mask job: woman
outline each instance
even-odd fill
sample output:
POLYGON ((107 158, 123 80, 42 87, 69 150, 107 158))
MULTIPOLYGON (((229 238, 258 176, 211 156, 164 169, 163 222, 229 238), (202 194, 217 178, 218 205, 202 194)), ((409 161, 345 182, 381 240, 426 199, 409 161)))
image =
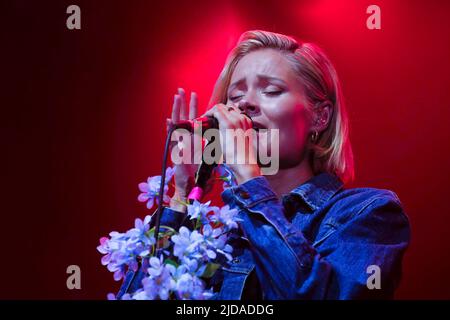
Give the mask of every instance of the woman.
MULTIPOLYGON (((343 183, 353 178, 353 159, 348 134, 348 124, 337 74, 331 63, 322 51, 313 44, 297 42, 288 36, 262 31, 249 31, 242 35, 238 44, 232 51, 216 84, 212 99, 212 108, 205 114, 218 119, 220 129, 248 129, 254 125, 261 129, 279 129, 279 170, 276 174, 263 176, 258 165, 250 161, 245 164, 227 164, 235 176, 238 185, 225 190, 222 194, 223 202, 240 211, 240 233, 233 240, 234 260, 219 270, 210 283, 218 294, 216 299, 346 299, 391 298, 400 280, 402 257, 409 243, 409 223, 398 198, 392 191, 367 188, 345 189, 343 183)), ((175 195, 163 223, 175 226, 183 218, 186 207, 178 199, 185 200, 190 190, 195 167, 191 165, 177 165, 175 176, 175 195)), ((197 117, 197 96, 192 92, 188 109, 184 91, 180 89, 173 102, 172 121, 197 117)), ((127 276, 119 296, 140 282, 139 277, 127 276)))

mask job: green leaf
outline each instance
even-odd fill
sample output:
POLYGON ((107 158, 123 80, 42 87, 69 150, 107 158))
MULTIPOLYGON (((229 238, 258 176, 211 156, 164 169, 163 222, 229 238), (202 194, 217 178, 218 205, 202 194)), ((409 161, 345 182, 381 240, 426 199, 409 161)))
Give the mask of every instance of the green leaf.
POLYGON ((169 264, 174 266, 176 269, 178 266, 178 265, 174 260, 170 259, 166 259, 165 262, 165 264, 169 264))
POLYGON ((196 222, 195 229, 196 230, 200 229, 201 225, 202 227, 202 221, 201 223, 200 217, 199 217, 196 222))
POLYGON ((153 237, 154 235, 155 228, 154 227, 152 228, 145 233, 145 235, 149 238, 153 237))
POLYGON ((208 264, 205 270, 202 275, 202 277, 207 278, 211 278, 219 268, 222 265, 215 263, 212 263, 208 264))

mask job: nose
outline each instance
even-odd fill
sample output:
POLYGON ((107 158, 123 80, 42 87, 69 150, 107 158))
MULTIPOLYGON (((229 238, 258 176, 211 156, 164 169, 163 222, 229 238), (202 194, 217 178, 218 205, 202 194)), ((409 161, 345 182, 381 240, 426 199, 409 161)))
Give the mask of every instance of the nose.
POLYGON ((238 103, 238 105, 237 106, 240 111, 245 113, 249 116, 251 116, 257 114, 259 111, 259 109, 255 103, 248 102, 250 101, 246 99, 241 99, 238 103))

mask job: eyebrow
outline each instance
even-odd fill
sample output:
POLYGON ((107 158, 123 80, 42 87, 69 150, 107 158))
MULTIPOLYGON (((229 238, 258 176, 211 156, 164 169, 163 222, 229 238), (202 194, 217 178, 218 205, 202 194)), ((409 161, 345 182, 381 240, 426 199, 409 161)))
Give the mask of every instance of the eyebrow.
MULTIPOLYGON (((285 85, 286 85, 286 82, 283 80, 279 78, 266 75, 262 75, 260 74, 256 76, 259 79, 275 81, 280 82, 285 85)), ((245 78, 242 78, 234 82, 229 86, 228 91, 230 91, 240 84, 244 82, 245 82, 245 78)))

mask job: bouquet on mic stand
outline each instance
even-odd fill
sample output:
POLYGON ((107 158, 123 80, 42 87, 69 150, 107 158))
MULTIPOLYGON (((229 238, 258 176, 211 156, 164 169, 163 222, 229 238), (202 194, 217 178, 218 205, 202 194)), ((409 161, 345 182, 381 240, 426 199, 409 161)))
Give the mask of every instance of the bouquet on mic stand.
MULTIPOLYGON (((158 257, 155 251, 155 227, 151 228, 152 216, 148 215, 143 220, 136 218, 134 227, 125 233, 111 232, 108 237, 101 238, 97 250, 104 255, 101 260, 102 264, 106 266, 109 271, 114 273, 114 279, 119 282, 129 270, 137 271, 140 265, 147 269, 139 290, 121 296, 122 300, 189 299, 201 300, 210 298, 214 296, 212 288, 206 288, 207 279, 211 278, 221 265, 221 261, 231 260, 233 248, 227 243, 231 231, 237 227, 238 211, 227 206, 219 207, 211 206, 211 201, 204 203, 196 201, 192 203, 186 203, 188 218, 192 220, 194 228, 191 230, 182 225, 178 230, 162 225, 159 234, 158 246, 163 250, 158 257)), ((159 191, 161 186, 161 176, 149 177, 147 181, 139 184, 140 193, 138 200, 146 203, 147 209, 152 209, 158 202, 159 191)), ((234 177, 225 165, 218 165, 215 169, 224 183, 222 187, 226 188, 235 185, 234 177)), ((173 178, 174 168, 167 168, 165 176, 164 196, 163 201, 167 203, 171 199, 168 195, 168 182, 173 178)), ((107 299, 116 299, 115 294, 109 293, 107 299)))

